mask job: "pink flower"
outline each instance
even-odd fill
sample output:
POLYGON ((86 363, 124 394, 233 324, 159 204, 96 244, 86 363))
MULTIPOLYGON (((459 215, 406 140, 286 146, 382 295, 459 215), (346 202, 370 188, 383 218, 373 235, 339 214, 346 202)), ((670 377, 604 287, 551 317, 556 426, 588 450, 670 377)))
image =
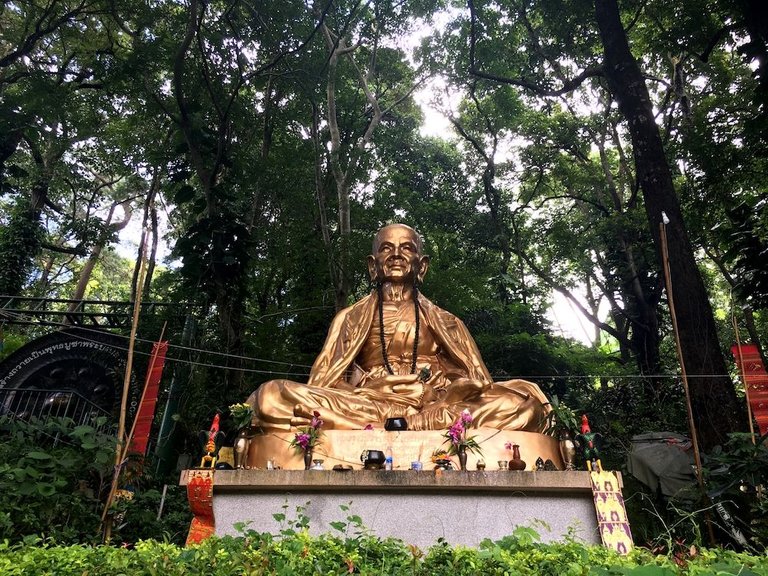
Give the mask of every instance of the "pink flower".
POLYGON ((310 434, 303 432, 296 434, 295 439, 295 443, 303 449, 305 450, 309 447, 311 439, 310 434))
POLYGON ((512 442, 509 442, 509 441, 505 443, 504 446, 506 450, 511 450, 512 448, 512 442))
POLYGON ((319 412, 315 411, 311 420, 310 425, 299 428, 290 444, 293 447, 303 451, 312 450, 320 441, 322 433, 320 430, 324 423, 319 412))
POLYGON ((460 444, 463 438, 464 432, 464 428, 463 424, 460 420, 456 422, 449 428, 448 433, 451 442, 456 445, 460 444))
POLYGON ((469 426, 473 420, 471 413, 467 410, 463 410, 459 416, 443 435, 450 447, 448 451, 449 454, 455 454, 466 451, 482 454, 480 446, 475 438, 467 435, 467 431, 469 426))

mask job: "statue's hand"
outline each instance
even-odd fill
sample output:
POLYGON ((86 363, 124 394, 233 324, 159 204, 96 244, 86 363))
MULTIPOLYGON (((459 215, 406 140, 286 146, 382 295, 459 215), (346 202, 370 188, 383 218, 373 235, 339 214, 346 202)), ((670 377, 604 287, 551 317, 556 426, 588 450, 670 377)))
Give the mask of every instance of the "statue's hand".
POLYGON ((444 401, 450 404, 466 401, 472 401, 477 400, 486 388, 486 384, 477 380, 466 378, 458 378, 450 383, 445 389, 444 401))
POLYGON ((417 384, 420 391, 421 384, 418 381, 418 376, 414 374, 408 374, 406 375, 387 375, 378 378, 372 379, 365 383, 364 387, 354 389, 356 393, 360 393, 364 390, 373 390, 390 394, 398 394, 412 388, 417 388, 417 384))

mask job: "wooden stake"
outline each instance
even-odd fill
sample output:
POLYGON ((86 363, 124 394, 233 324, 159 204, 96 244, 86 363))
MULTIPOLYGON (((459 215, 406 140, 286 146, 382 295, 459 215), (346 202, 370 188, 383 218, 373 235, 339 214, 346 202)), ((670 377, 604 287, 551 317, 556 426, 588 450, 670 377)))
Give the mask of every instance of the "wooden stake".
MULTIPOLYGON (((702 466, 695 423, 694 421, 687 373, 683 356, 675 310, 670 268, 666 230, 666 225, 668 221, 666 214, 662 212, 662 222, 659 223, 663 268, 669 308, 676 345, 676 349, 681 369, 681 377, 685 394, 688 422, 694 453, 697 480, 703 495, 706 499, 706 491, 703 479, 702 466)), ((708 529, 711 544, 715 546, 716 542, 709 513, 705 511, 705 518, 708 529)))
POLYGON ((142 245, 142 255, 139 265, 139 278, 136 288, 134 302, 134 306, 125 373, 124 377, 117 435, 117 442, 115 463, 111 487, 102 514, 102 527, 104 543, 109 543, 111 536, 111 518, 107 517, 118 488, 120 473, 125 460, 125 451, 128 447, 125 437, 125 426, 128 396, 132 371, 135 342, 141 303, 142 288, 144 283, 146 254, 146 238, 142 245))

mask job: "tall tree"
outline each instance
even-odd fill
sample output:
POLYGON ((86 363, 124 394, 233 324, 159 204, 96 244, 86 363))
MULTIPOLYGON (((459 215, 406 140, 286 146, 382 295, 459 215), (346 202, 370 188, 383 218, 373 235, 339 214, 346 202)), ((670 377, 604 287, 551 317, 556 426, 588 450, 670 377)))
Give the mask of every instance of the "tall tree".
POLYGON ((470 70, 476 77, 492 82, 516 86, 533 97, 555 97, 571 93, 587 84, 599 92, 603 78, 610 95, 618 104, 632 147, 633 168, 646 213, 647 233, 653 240, 659 258, 661 253, 659 225, 664 211, 669 218, 668 233, 674 286, 685 294, 685 302, 677 311, 686 367, 690 375, 697 423, 702 430, 702 444, 709 448, 721 442, 728 431, 743 429, 743 414, 730 381, 717 337, 713 315, 685 227, 665 150, 644 76, 629 47, 626 30, 621 20, 617 3, 613 0, 597 0, 591 4, 594 20, 586 17, 590 3, 580 0, 570 1, 568 11, 545 4, 535 5, 512 0, 504 3, 484 3, 480 7, 470 0, 470 70), (520 44, 507 46, 505 62, 494 52, 500 38, 520 44), (719 415, 718 425, 712 424, 715 412, 719 415))
POLYGON ((616 0, 595 0, 595 13, 601 36, 605 57, 603 69, 609 87, 616 98, 631 135, 638 182, 642 191, 650 230, 660 258, 666 247, 662 245, 661 230, 663 214, 668 218, 667 232, 671 282, 676 294, 685 296, 675 299, 682 359, 691 380, 691 393, 695 420, 700 430, 702 446, 707 449, 723 443, 727 433, 745 429, 744 412, 737 398, 720 349, 713 313, 689 240, 669 166, 643 75, 630 49, 616 0))
MULTIPOLYGON (((353 287, 352 236, 352 206, 355 189, 367 180, 375 150, 374 138, 391 124, 396 124, 398 115, 411 104, 411 95, 422 79, 407 63, 405 53, 392 45, 410 29, 412 16, 421 8, 406 3, 383 0, 371 0, 364 3, 339 3, 329 17, 322 21, 321 28, 325 50, 325 65, 321 77, 324 84, 324 101, 313 105, 313 133, 316 139, 316 157, 317 169, 316 186, 322 236, 330 261, 329 266, 335 289, 337 310, 346 306, 353 287), (326 172, 331 178, 335 189, 334 203, 328 201, 326 172), (329 217, 329 208, 335 205, 335 217, 329 217), (322 120, 326 129, 321 131, 322 120)), ((320 4, 316 4, 315 14, 320 15, 320 4)))

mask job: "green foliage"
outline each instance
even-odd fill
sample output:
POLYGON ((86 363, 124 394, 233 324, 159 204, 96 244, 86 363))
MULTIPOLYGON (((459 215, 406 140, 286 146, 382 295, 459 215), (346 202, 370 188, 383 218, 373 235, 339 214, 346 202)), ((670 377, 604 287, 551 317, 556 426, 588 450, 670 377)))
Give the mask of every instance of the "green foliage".
POLYGON ((704 469, 707 485, 710 496, 721 501, 735 503, 734 515, 744 522, 755 545, 760 549, 768 549, 768 499, 764 491, 768 485, 768 434, 753 441, 751 434, 743 433, 732 433, 724 446, 716 448, 705 456, 704 469))
MULTIPOLYGON (((40 538, 63 544, 97 543, 101 540, 100 518, 104 500, 112 479, 115 440, 113 435, 104 433, 91 426, 77 426, 67 419, 33 420, 29 422, 1 417, 0 423, 0 539, 17 542, 40 538)), ((191 518, 185 489, 174 484, 167 487, 161 519, 157 518, 162 496, 162 486, 146 473, 131 480, 134 497, 122 507, 124 513, 113 527, 113 542, 132 543, 151 538, 182 544, 185 540, 191 518)), ((93 424, 104 425, 103 418, 93 424)))
POLYGON ((543 433, 552 436, 557 437, 565 433, 575 435, 578 430, 579 420, 572 408, 561 402, 557 395, 553 395, 549 402, 550 411, 547 415, 546 420, 546 427, 543 433))
POLYGON ((0 361, 11 354, 16 350, 28 342, 29 338, 17 333, 7 331, 7 329, 0 328, 0 361))
POLYGON ((100 498, 110 482, 114 461, 114 438, 98 431, 90 426, 76 425, 69 419, 34 420, 27 422, 0 417, 0 533, 0 537, 14 543, 33 534, 63 543, 98 542, 101 509, 100 498))
POLYGON ((640 549, 623 558, 600 546, 589 546, 572 541, 544 544, 538 542, 538 537, 531 529, 520 528, 497 543, 485 542, 477 548, 453 547, 441 540, 424 552, 399 540, 366 535, 343 537, 330 535, 310 536, 306 530, 289 535, 276 536, 266 533, 248 532, 242 537, 211 538, 198 545, 183 548, 167 543, 148 540, 138 543, 134 548, 98 546, 55 546, 39 540, 16 544, 0 543, 0 572, 6 576, 37 574, 64 576, 111 576, 118 574, 231 576, 345 574, 408 576, 477 576, 481 575, 550 576, 756 576, 768 573, 768 560, 763 556, 752 556, 719 549, 701 549, 681 562, 640 549))
POLYGON ((166 487, 165 499, 163 501, 162 486, 152 479, 144 478, 139 481, 139 485, 135 487, 134 497, 125 507, 125 515, 114 529, 112 537, 113 542, 128 545, 151 539, 181 545, 185 542, 192 517, 185 487, 174 484, 166 487), (157 517, 162 502, 162 513, 160 518, 157 517))
POLYGON ((39 250, 43 236, 43 229, 37 217, 24 202, 18 202, 11 209, 7 220, 0 228, 0 294, 7 295, 14 295, 20 293, 27 280, 28 275, 32 267, 32 257, 36 255, 39 250))

